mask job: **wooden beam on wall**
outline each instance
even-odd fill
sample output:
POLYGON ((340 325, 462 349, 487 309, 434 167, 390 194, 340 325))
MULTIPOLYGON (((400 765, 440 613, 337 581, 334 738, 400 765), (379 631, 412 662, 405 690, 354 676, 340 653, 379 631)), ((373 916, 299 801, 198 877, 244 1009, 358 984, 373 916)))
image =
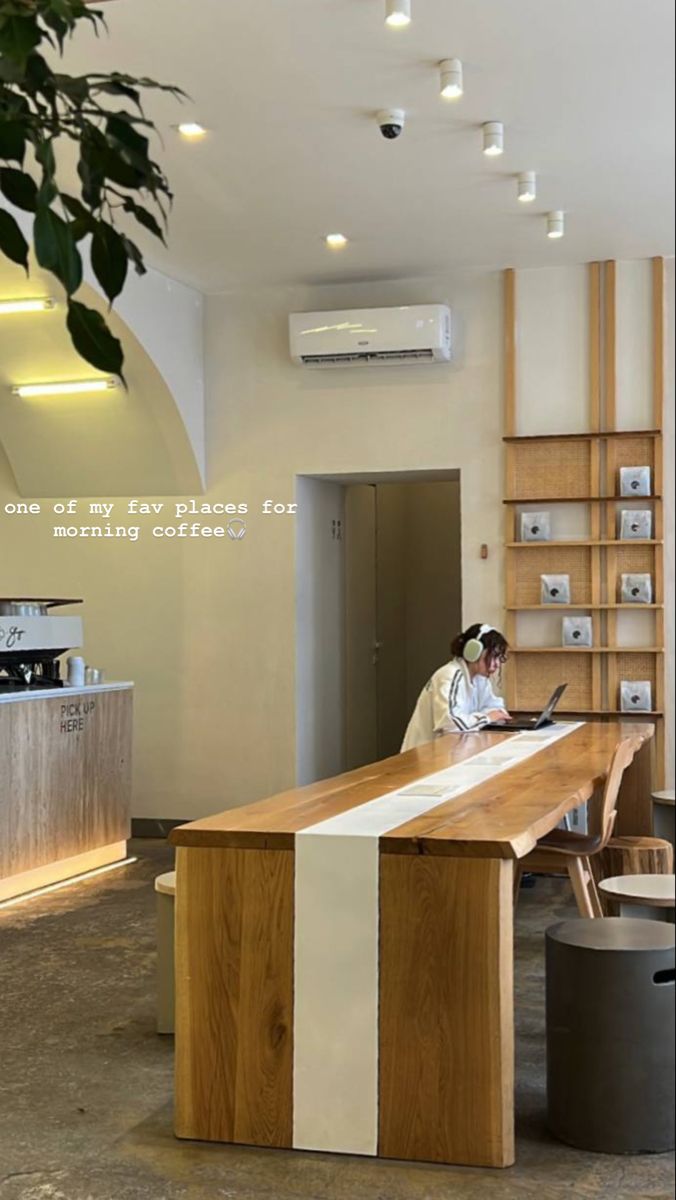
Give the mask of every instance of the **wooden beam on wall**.
POLYGON ((589 376, 590 430, 597 433, 601 428, 601 263, 592 261, 589 265, 589 376))
POLYGON ((664 299, 664 259, 656 256, 652 261, 653 328, 653 427, 661 430, 663 423, 665 366, 664 360, 665 352, 664 328, 665 324, 664 299))
POLYGON ((516 274, 514 269, 505 269, 504 274, 504 360, 505 364, 504 427, 504 436, 513 436, 517 433, 516 394, 516 274))
POLYGON ((611 431, 616 429, 616 262, 611 260, 605 263, 605 325, 604 329, 605 403, 604 423, 607 430, 611 431))

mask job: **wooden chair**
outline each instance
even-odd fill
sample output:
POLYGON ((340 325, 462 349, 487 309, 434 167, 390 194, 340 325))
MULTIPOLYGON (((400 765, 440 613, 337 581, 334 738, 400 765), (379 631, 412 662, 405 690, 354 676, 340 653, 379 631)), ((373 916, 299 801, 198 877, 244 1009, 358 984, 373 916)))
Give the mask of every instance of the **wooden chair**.
POLYGON ((541 839, 530 853, 515 863, 514 886, 515 904, 518 899, 521 877, 526 872, 541 874, 558 874, 568 872, 580 915, 591 918, 604 916, 591 865, 591 858, 602 852, 610 840, 617 815, 617 799, 624 771, 633 759, 637 743, 632 739, 627 739, 618 746, 613 756, 605 783, 596 833, 582 834, 565 829, 556 829, 541 839))

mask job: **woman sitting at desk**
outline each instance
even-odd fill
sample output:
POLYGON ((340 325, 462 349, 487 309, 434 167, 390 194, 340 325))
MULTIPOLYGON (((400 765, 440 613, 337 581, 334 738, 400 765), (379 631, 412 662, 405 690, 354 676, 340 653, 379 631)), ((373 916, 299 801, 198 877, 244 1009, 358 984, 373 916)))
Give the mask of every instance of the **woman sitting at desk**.
POLYGON ((509 719, 503 699, 495 695, 489 680, 507 659, 508 643, 501 633, 489 625, 474 624, 453 640, 451 647, 453 658, 433 674, 420 695, 406 732, 400 752, 411 749, 443 734, 476 730, 491 722, 509 719))

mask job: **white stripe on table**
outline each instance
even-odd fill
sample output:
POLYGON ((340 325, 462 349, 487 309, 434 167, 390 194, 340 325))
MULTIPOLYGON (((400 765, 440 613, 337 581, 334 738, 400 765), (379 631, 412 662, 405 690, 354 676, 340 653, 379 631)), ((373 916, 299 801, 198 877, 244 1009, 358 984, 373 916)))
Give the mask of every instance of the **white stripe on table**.
POLYGON ((520 734, 471 758, 297 833, 295 839, 294 1148, 376 1156, 378 1145, 378 1027, 379 837, 508 769, 580 727, 577 723, 520 734))

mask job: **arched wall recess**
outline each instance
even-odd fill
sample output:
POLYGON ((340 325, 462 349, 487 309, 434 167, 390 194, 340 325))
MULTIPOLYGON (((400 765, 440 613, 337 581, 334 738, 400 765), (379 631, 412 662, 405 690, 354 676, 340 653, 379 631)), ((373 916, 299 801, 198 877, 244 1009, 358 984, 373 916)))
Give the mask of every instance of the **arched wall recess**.
MULTIPOLYGON (((205 491, 204 394, 202 348, 202 297, 198 292, 150 270, 141 280, 133 277, 107 320, 125 347, 125 372, 130 391, 119 387, 107 393, 25 400, 12 395, 12 386, 22 383, 90 378, 96 373, 75 354, 64 326, 63 311, 0 319, 0 439, 15 477, 18 493, 24 496, 122 496, 195 494, 205 491)), ((21 269, 0 258, 0 294, 11 297, 50 295, 61 301, 64 297, 55 281, 32 264, 29 280, 21 269)), ((108 307, 87 273, 80 296, 86 304, 104 311, 108 307)), ((26 226, 26 214, 14 214, 26 226)))

